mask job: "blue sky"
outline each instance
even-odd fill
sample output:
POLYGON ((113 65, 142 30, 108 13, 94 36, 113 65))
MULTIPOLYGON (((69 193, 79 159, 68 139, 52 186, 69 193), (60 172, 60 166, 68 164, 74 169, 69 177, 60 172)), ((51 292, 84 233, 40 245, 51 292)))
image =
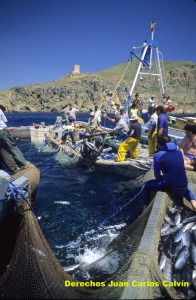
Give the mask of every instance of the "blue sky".
POLYGON ((72 70, 74 64, 79 64, 81 73, 90 73, 102 70, 119 64, 130 58, 130 51, 133 46, 141 46, 145 39, 150 38, 150 21, 156 22, 154 39, 159 42, 159 49, 163 54, 163 59, 171 61, 191 61, 196 63, 196 2, 192 0, 75 0, 0 0, 0 89, 8 89, 15 86, 53 81, 63 77, 72 70))

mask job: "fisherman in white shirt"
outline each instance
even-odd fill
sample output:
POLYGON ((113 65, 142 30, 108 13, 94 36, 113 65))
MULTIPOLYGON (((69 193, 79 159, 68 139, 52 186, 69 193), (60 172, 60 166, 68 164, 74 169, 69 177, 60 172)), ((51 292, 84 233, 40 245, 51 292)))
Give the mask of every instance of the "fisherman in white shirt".
POLYGON ((69 110, 67 111, 69 122, 70 123, 74 122, 75 124, 76 118, 76 114, 80 111, 76 108, 74 108, 72 104, 69 104, 69 110))
POLYGON ((154 107, 154 96, 150 96, 152 97, 148 100, 148 107, 154 107))
POLYGON ((94 115, 94 119, 96 119, 99 127, 102 128, 101 123, 101 110, 97 108, 99 107, 96 105, 95 104, 94 115))

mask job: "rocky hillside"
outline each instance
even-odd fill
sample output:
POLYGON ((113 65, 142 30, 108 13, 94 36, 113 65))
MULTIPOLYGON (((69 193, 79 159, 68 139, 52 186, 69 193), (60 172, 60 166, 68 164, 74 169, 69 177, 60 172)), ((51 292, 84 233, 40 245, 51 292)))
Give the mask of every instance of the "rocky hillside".
MULTIPOLYGON (((70 103, 79 108, 80 112, 86 112, 97 103, 100 107, 107 104, 112 95, 113 102, 120 102, 123 104, 126 100, 127 94, 116 89, 118 87, 130 89, 135 74, 136 66, 136 62, 131 62, 129 68, 124 75, 128 62, 125 62, 117 66, 92 74, 82 74, 76 75, 68 74, 63 78, 50 82, 45 83, 20 86, 15 87, 8 90, 0 90, 0 103, 5 106, 7 112, 50 112, 59 111, 70 103)), ((170 95, 177 112, 196 112, 196 64, 189 62, 164 62, 164 76, 166 84, 165 94, 170 95)), ((141 99, 142 97, 147 105, 147 99, 154 93, 157 103, 161 103, 161 98, 159 86, 159 81, 154 77, 145 76, 141 78, 134 91, 133 95, 138 91, 141 99)))

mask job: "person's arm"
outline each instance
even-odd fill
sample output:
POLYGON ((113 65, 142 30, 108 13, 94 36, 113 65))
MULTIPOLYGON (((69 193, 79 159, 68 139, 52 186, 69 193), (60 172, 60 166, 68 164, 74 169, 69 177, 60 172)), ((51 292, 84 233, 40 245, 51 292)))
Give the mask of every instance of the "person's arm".
POLYGON ((114 123, 115 121, 116 120, 109 117, 105 114, 104 117, 110 121, 114 123))
POLYGON ((153 124, 150 132, 148 136, 150 138, 151 138, 156 128, 156 124, 153 124))
POLYGON ((157 134, 159 135, 162 135, 163 131, 163 127, 161 129, 160 127, 157 134))
POLYGON ((162 178, 161 171, 161 167, 159 162, 160 152, 159 152, 155 154, 154 155, 154 175, 156 179, 160 180, 162 178))

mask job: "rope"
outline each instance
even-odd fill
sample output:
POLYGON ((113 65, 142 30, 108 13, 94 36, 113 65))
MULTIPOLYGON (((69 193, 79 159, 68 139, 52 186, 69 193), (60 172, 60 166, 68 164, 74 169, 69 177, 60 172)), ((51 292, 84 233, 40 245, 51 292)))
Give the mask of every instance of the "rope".
POLYGON ((117 86, 116 86, 112 95, 112 98, 115 93, 121 81, 124 76, 124 75, 126 72, 128 68, 131 61, 129 58, 128 63, 119 81, 117 84, 117 86))
MULTIPOLYGON (((142 192, 144 188, 145 184, 146 183, 144 183, 140 191, 131 199, 126 203, 125 204, 121 206, 115 211, 107 218, 98 224, 97 228, 101 227, 104 224, 109 220, 117 215, 125 208, 132 203, 132 201, 138 197, 142 192)), ((154 164, 152 162, 150 168, 150 170, 146 173, 148 174, 146 178, 145 182, 147 181, 151 170, 152 170, 154 164)), ((113 203, 115 199, 112 202, 112 206, 113 204, 113 203)), ((114 199, 114 194, 113 197, 114 199)), ((114 205, 113 207, 115 207, 114 205)))
POLYGON ((8 199, 12 197, 15 202, 19 202, 21 197, 22 195, 22 197, 26 197, 28 194, 28 186, 27 188, 28 183, 24 186, 17 186, 15 185, 11 182, 10 181, 8 188, 6 197, 0 199, 0 201, 3 201, 8 199))

